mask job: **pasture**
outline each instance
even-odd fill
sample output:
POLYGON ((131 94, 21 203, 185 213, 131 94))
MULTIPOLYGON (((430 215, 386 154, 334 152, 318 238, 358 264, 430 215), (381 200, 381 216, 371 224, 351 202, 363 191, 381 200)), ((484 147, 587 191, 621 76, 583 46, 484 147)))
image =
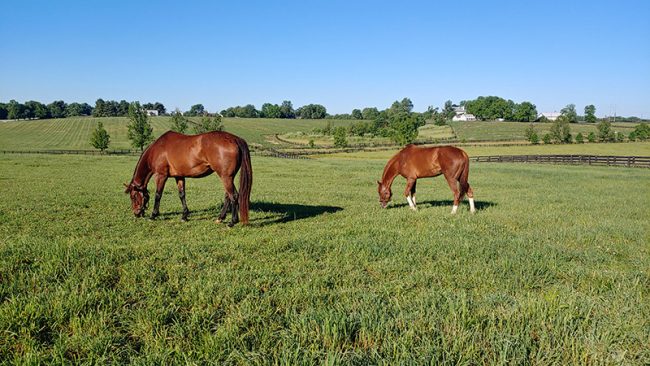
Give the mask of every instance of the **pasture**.
MULTIPOLYGON (((380 177, 388 152, 332 156, 306 160, 287 160, 253 156, 254 181, 252 196, 251 225, 231 229, 213 222, 224 194, 215 177, 187 180, 187 200, 191 213, 189 222, 180 222, 181 208, 174 184, 168 184, 161 205, 160 220, 134 219, 122 183, 130 180, 137 157, 1 155, 0 164, 0 363, 17 363, 276 364, 650 364, 650 212, 650 171, 644 169, 479 163, 471 165, 470 180, 476 196, 478 213, 471 215, 465 202, 456 216, 450 216, 451 192, 441 177, 421 181, 418 186, 418 213, 409 210, 402 196, 404 179, 395 179, 394 202, 386 211, 379 208, 375 181, 380 177)), ((596 146, 647 151, 648 144, 605 144, 596 146)), ((3 127, 2 144, 11 143, 3 127)))
MULTIPOLYGON (((94 118, 90 117, 75 117, 71 118, 48 120, 18 121, 0 122, 0 149, 9 150, 54 149, 93 149, 89 142, 92 132, 97 127, 97 122, 101 121, 111 138, 110 149, 132 149, 131 144, 127 137, 127 126, 129 122, 127 117, 94 118)), ((308 132, 316 128, 324 128, 328 122, 333 126, 348 125, 352 121, 340 120, 265 119, 259 118, 250 119, 240 118, 224 118, 223 122, 226 130, 245 139, 252 145, 274 146, 271 137, 275 134, 299 131, 308 132)), ((168 130, 171 125, 170 117, 161 116, 150 118, 154 136, 158 137, 168 130)), ((192 127, 190 123, 188 134, 192 131, 192 127)), ((189 118, 194 121, 198 118, 189 118)))

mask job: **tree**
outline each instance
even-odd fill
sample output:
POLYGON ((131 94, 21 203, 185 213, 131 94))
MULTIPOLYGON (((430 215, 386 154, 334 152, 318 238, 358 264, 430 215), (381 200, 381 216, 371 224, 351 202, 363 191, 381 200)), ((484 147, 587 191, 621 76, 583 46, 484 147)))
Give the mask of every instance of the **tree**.
POLYGON ((166 110, 165 106, 161 103, 159 102, 155 102, 153 108, 154 109, 158 111, 159 115, 164 115, 166 114, 166 110))
POLYGON ((10 119, 17 119, 24 118, 23 116, 25 108, 24 104, 19 103, 15 100, 11 99, 7 105, 7 118, 10 119))
POLYGON ((92 114, 92 107, 86 103, 71 103, 67 105, 65 113, 66 117, 79 116, 88 116, 92 114))
POLYGON ((8 113, 7 109, 7 105, 3 103, 0 103, 0 120, 8 119, 7 118, 8 113))
POLYGON ((281 107, 276 104, 266 103, 265 102, 262 106, 260 113, 260 117, 265 118, 281 118, 282 114, 282 112, 281 107))
POLYGON ((611 124, 608 120, 604 119, 597 125, 597 136, 599 141, 604 142, 609 142, 614 140, 614 134, 611 128, 611 124))
POLYGON ((647 123, 640 123, 640 124, 636 126, 634 130, 635 138, 641 141, 646 141, 649 137, 650 139, 650 125, 647 123))
POLYGON ((299 108, 296 112, 297 115, 304 119, 321 119, 325 118, 327 114, 326 109, 324 106, 317 104, 309 104, 299 108))
POLYGON ((512 120, 515 107, 515 103, 511 100, 506 100, 496 96, 480 96, 475 100, 466 101, 460 102, 464 105, 466 112, 475 115, 478 119, 485 120, 495 120, 497 119, 512 120))
POLYGON ((515 104, 513 115, 513 121, 530 122, 534 121, 537 117, 537 113, 536 106, 529 102, 526 101, 519 104, 515 104))
POLYGON ((92 133, 90 142, 93 147, 100 150, 102 153, 108 148, 110 141, 110 136, 103 126, 102 122, 99 121, 97 127, 92 133))
POLYGON ((524 132, 526 140, 530 142, 532 142, 532 138, 534 134, 537 139, 537 134, 534 125, 531 123, 526 129, 524 132))
POLYGON ((401 145, 412 143, 418 137, 418 128, 424 125, 425 121, 421 116, 414 113, 402 113, 391 114, 389 117, 389 125, 392 132, 391 136, 394 141, 401 145))
POLYGON ((47 107, 49 111, 51 118, 64 118, 65 116, 66 104, 64 101, 58 100, 60 101, 55 101, 49 104, 47 107))
POLYGON ((575 139, 576 143, 581 144, 585 143, 584 142, 584 136, 580 132, 576 135, 575 139))
POLYGON ((172 112, 171 116, 171 120, 172 124, 170 128, 173 132, 174 131, 181 133, 185 133, 187 130, 188 126, 187 119, 183 117, 183 116, 181 112, 177 107, 174 112, 172 112))
POLYGON ((447 100, 444 105, 442 112, 442 114, 447 121, 452 120, 452 119, 456 114, 451 100, 447 100))
POLYGON ((363 119, 363 115, 360 109, 353 109, 351 115, 352 119, 358 119, 356 120, 363 119))
POLYGON ((549 135, 548 133, 544 135, 542 139, 545 145, 546 144, 550 144, 551 142, 551 138, 550 133, 549 135))
POLYGON ((50 118, 50 114, 48 108, 42 103, 35 101, 29 101, 25 103, 26 110, 29 110, 29 116, 26 118, 32 118, 45 119, 50 118))
POLYGON ((348 147, 347 146, 347 133, 345 127, 341 126, 339 126, 334 129, 334 135, 333 133, 334 141, 334 146, 340 148, 348 147))
POLYGON ((296 117, 296 114, 291 101, 287 100, 283 101, 280 107, 280 112, 281 116, 280 118, 292 119, 296 117))
POLYGON ((596 135, 593 131, 589 133, 587 137, 588 142, 592 143, 596 142, 596 135))
POLYGON ((139 148, 142 152, 145 146, 153 140, 153 129, 149 121, 149 119, 145 111, 141 106, 139 102, 132 102, 129 106, 128 112, 130 121, 128 125, 128 137, 134 147, 139 148))
POLYGON ((561 109, 561 116, 564 116, 569 123, 576 123, 577 121, 577 113, 574 104, 568 104, 568 105, 561 109))
POLYGON ((205 113, 205 109, 203 105, 201 104, 196 104, 192 106, 191 106, 190 110, 186 112, 185 111, 185 116, 199 116, 204 114, 205 113))
POLYGON ((376 107, 367 107, 362 110, 362 118, 365 120, 372 120, 376 119, 379 114, 379 112, 376 107))
POLYGON ((194 127, 194 133, 197 134, 209 132, 214 131, 222 131, 223 127, 222 120, 220 115, 216 115, 212 117, 205 114, 200 120, 194 127))
POLYGON ((595 115, 596 109, 594 105, 586 105, 584 109, 585 121, 589 123, 595 123, 596 121, 596 117, 595 115))
POLYGON ((105 111, 105 101, 100 98, 96 100, 95 107, 93 110, 93 114, 91 114, 95 117, 102 117, 106 116, 105 111))
MULTIPOLYGON (((129 103, 125 100, 121 100, 117 105, 117 115, 120 116, 128 116, 129 103)), ((111 106, 113 105, 111 102, 111 106)))
POLYGON ((556 119, 553 123, 550 130, 550 134, 551 138, 554 143, 571 143, 571 136, 569 123, 567 117, 560 116, 560 118, 556 119))

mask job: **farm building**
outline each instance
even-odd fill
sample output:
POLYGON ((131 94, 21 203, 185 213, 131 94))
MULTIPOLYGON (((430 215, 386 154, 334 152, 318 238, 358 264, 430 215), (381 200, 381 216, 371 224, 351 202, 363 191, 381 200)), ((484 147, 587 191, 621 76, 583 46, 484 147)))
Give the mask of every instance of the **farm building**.
POLYGON ((464 107, 462 106, 455 106, 454 104, 454 108, 455 116, 451 119, 454 121, 475 121, 476 117, 472 114, 470 114, 466 112, 464 107))
POLYGON ((158 110, 146 110, 146 114, 149 116, 159 116, 159 114, 158 110))
POLYGON ((539 114, 538 115, 536 120, 540 120, 543 117, 550 121, 554 121, 562 114, 558 112, 544 112, 539 114))

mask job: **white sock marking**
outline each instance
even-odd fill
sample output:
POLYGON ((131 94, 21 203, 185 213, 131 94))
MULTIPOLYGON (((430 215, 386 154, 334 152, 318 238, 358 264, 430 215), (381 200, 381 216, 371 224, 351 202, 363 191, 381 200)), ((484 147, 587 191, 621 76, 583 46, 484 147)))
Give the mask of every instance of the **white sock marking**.
POLYGON ((470 210, 472 213, 476 212, 474 199, 473 198, 469 198, 470 208, 470 210))
POLYGON ((411 196, 407 196, 407 200, 411 209, 416 210, 416 208, 411 196))
POLYGON ((453 205, 452 209, 451 214, 456 214, 458 207, 458 205, 453 205))

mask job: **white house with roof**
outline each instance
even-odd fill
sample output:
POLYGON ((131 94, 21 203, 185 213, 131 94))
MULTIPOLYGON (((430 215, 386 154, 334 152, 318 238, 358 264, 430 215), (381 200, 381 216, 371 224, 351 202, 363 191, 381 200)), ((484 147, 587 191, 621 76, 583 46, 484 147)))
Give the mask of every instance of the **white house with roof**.
POLYGON ((561 113, 557 112, 543 112, 539 114, 538 115, 536 119, 536 120, 540 120, 543 116, 544 117, 550 121, 554 121, 558 119, 561 115, 561 113))
POLYGON ((458 106, 454 105, 453 107, 454 109, 455 115, 452 119, 452 121, 475 121, 476 117, 472 114, 466 112, 464 107, 462 106, 458 106))

